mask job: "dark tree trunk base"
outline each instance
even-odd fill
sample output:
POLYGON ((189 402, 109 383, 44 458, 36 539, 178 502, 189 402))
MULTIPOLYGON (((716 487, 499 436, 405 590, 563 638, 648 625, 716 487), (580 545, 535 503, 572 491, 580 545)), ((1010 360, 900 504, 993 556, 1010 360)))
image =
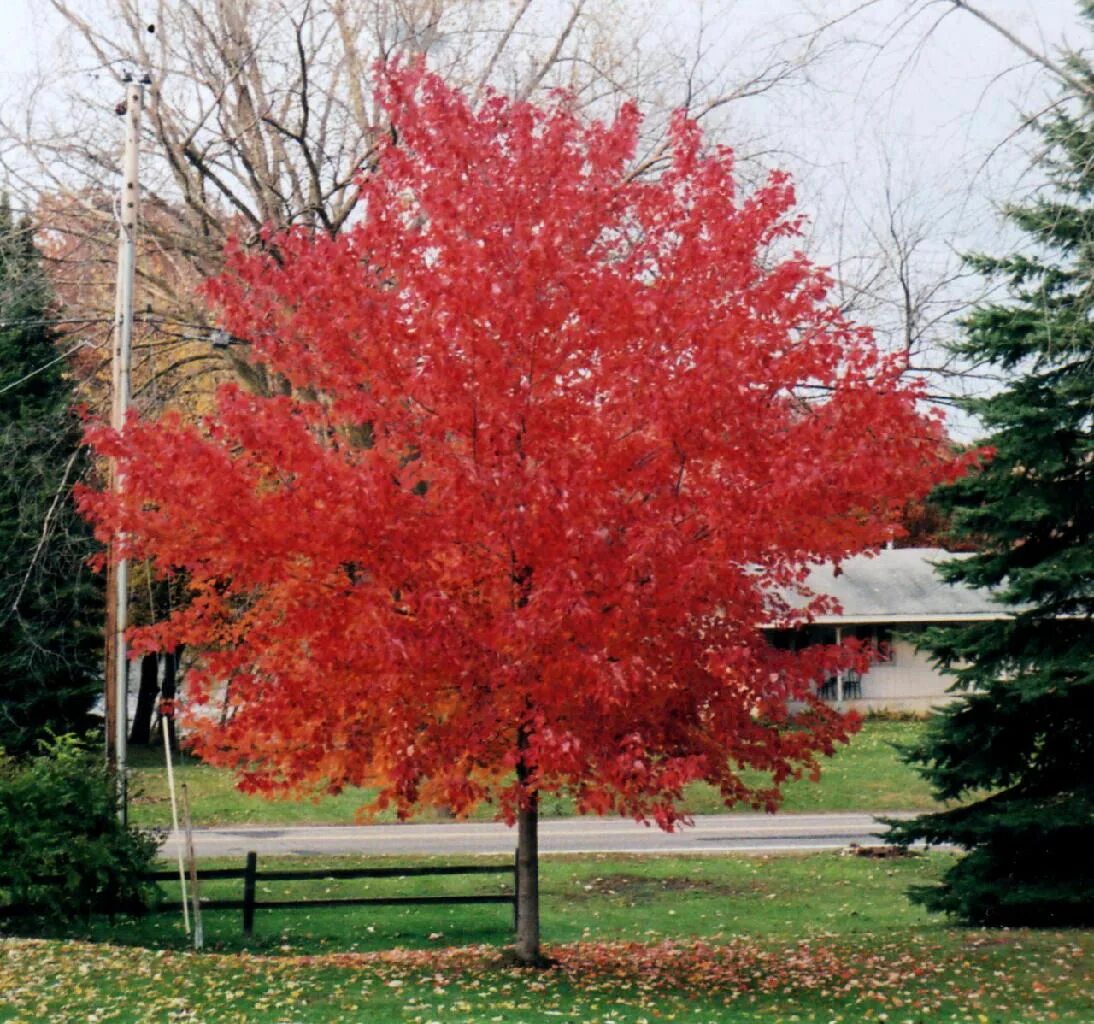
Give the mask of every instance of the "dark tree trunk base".
POLYGON ((558 968, 560 962, 556 959, 545 955, 540 951, 530 962, 519 957, 515 949, 509 949, 502 952, 498 960, 498 966, 504 968, 515 968, 539 970, 558 968))

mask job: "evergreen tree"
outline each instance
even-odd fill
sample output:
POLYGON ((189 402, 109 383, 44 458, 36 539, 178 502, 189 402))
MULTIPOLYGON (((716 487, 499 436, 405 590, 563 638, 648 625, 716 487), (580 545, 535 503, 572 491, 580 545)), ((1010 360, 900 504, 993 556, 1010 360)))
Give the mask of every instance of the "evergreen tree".
POLYGON ((93 550, 89 530, 75 512, 70 491, 88 464, 80 445, 80 426, 71 409, 72 395, 49 320, 50 291, 27 223, 17 223, 6 199, 0 200, 0 746, 12 752, 28 752, 45 733, 85 729, 88 711, 101 686, 101 594, 85 562, 93 550))
POLYGON ((978 472, 938 491, 937 500, 953 518, 957 537, 979 539, 977 555, 941 566, 945 580, 996 590, 1008 618, 933 630, 924 646, 955 679, 960 698, 932 719, 923 741, 907 753, 941 798, 971 803, 890 826, 893 841, 956 844, 968 851, 938 886, 913 890, 913 899, 973 923, 993 925, 1094 924, 1094 582, 1094 209, 1094 75, 1089 64, 1073 58, 1072 69, 1089 87, 1038 126, 1047 145, 1044 163, 1050 184, 1036 200, 1006 212, 1029 240, 1020 252, 1000 258, 974 257, 975 268, 1007 283, 1010 299, 975 310, 958 351, 969 359, 992 364, 1011 375, 1005 390, 967 403, 988 429, 994 454, 978 472))

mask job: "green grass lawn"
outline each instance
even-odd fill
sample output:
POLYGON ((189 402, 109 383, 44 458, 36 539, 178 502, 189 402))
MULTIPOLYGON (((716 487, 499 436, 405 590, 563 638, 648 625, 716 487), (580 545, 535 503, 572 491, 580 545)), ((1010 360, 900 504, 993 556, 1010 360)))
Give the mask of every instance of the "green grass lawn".
MULTIPOLYGON (((902 895, 909 883, 931 883, 950 861, 942 854, 881 861, 824 853, 803 856, 674 858, 554 857, 543 859, 543 929, 548 952, 560 962, 553 971, 533 972, 501 967, 498 952, 511 939, 508 907, 459 907, 259 911, 254 939, 244 943, 238 912, 208 913, 205 920, 210 951, 187 954, 180 924, 170 915, 98 925, 75 941, 7 939, 0 942, 0 1021, 23 1024, 84 1021, 297 1024, 358 1021, 379 1024, 566 1022, 570 1024, 652 1024, 656 1022, 887 1022, 891 1024, 1035 1024, 1046 1020, 1087 1024, 1094 1019, 1090 973, 1094 942, 1090 931, 960 930, 913 907, 902 895)), ((422 893, 484 886, 482 878, 367 882, 422 893)))
MULTIPOLYGON (((921 721, 866 721, 861 732, 823 764, 821 782, 798 781, 786 787, 784 811, 877 811, 929 809, 934 805, 928 787, 915 771, 899 761, 892 744, 911 742, 924 727, 921 721)), ((356 810, 372 797, 368 791, 354 790, 316 800, 270 800, 237 792, 230 774, 186 758, 177 771, 177 781, 186 784, 195 825, 234 824, 352 824, 356 810)), ((137 750, 132 752, 134 797, 130 815, 136 825, 167 826, 170 822, 170 808, 161 753, 137 750)), ((716 793, 704 785, 694 785, 687 793, 691 813, 715 813, 725 810, 716 793)), ((542 804, 545 816, 571 814, 568 802, 547 797, 542 804)), ((475 817, 492 818, 490 807, 478 809, 475 817)), ((419 820, 436 820, 437 814, 424 813, 419 820)))

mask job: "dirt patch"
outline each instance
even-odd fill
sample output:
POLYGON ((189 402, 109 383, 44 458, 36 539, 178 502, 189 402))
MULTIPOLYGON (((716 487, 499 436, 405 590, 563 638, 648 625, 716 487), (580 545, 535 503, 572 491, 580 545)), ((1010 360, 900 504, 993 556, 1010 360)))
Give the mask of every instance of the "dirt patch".
POLYGON ((169 798, 165 796, 131 795, 129 801, 131 805, 147 806, 165 804, 169 802, 169 798))
POLYGON ((968 938, 962 944, 963 948, 968 949, 999 947, 1008 947, 1021 944, 1023 936, 1012 934, 996 934, 983 934, 968 938))
POLYGON ((856 843, 851 843, 845 853, 855 856, 876 859, 904 859, 919 856, 916 852, 906 847, 891 845, 879 845, 863 846, 856 843))
POLYGON ((757 891, 757 886, 752 884, 729 885, 700 878, 689 878, 675 877, 659 878, 633 874, 614 874, 590 879, 577 879, 565 890, 568 898, 615 896, 632 899, 670 893, 687 893, 727 897, 733 897, 757 891))

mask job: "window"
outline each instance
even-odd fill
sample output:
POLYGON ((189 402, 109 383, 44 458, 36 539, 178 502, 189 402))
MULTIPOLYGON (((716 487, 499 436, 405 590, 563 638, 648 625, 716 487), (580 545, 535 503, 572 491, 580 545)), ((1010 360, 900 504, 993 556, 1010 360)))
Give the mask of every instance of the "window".
POLYGON ((861 641, 875 650, 874 661, 875 667, 891 666, 895 664, 895 646, 891 629, 886 626, 855 626, 854 635, 861 641))

